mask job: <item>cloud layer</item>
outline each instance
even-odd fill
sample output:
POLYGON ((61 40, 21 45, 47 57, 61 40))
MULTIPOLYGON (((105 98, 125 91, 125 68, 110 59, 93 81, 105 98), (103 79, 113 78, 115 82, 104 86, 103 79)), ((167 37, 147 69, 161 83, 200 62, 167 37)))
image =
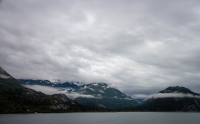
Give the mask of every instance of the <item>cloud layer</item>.
POLYGON ((157 93, 155 94, 146 95, 142 94, 136 94, 132 96, 133 98, 138 99, 145 99, 145 100, 153 98, 153 99, 162 98, 200 98, 200 96, 198 95, 187 94, 179 93, 157 93))
POLYGON ((92 98, 96 97, 91 95, 86 95, 78 93, 73 92, 69 92, 63 89, 59 88, 54 88, 46 86, 36 85, 23 85, 23 86, 37 91, 42 92, 48 95, 59 94, 64 94, 69 97, 69 98, 74 99, 78 97, 92 98))
POLYGON ((135 92, 153 92, 161 87, 165 87, 171 85, 182 85, 196 90, 200 89, 200 48, 200 34, 200 1, 196 0, 185 1, 179 0, 168 1, 164 0, 108 0, 88 0, 84 1, 80 0, 75 1, 71 0, 2 0, 0 4, 0 64, 10 73, 17 78, 52 79, 87 82, 106 82, 121 89, 131 94, 135 92))

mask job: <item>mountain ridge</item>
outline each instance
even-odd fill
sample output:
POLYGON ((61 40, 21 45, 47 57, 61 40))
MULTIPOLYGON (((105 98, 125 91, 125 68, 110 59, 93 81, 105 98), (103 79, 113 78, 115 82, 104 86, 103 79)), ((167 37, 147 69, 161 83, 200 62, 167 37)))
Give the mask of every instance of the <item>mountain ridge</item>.
POLYGON ((96 107, 102 107, 110 109, 121 109, 129 107, 137 106, 138 104, 138 102, 122 92, 115 88, 108 86, 108 84, 102 82, 96 83, 91 83, 87 84, 76 82, 61 82, 63 83, 52 82, 48 80, 42 80, 24 79, 17 79, 24 85, 39 85, 48 86, 52 87, 59 88, 64 91, 68 97, 70 93, 74 93, 82 95, 78 97, 75 100, 79 103, 84 105, 88 105, 96 107), (90 98, 88 97, 83 97, 86 96, 91 96, 90 98))

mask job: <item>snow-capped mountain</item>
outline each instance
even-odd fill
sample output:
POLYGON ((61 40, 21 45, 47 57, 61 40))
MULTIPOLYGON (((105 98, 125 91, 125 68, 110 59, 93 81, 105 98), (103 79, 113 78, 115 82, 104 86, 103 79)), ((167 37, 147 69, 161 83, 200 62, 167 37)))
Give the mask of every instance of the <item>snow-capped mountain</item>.
MULTIPOLYGON (((87 84, 76 82, 60 82, 62 81, 56 82, 57 81, 52 82, 48 80, 39 80, 23 79, 19 79, 20 82, 25 86, 30 87, 28 88, 33 88, 34 85, 50 87, 48 88, 54 88, 71 98, 74 99, 75 99, 80 103, 85 105, 98 106, 113 109, 119 109, 128 107, 132 107, 138 105, 138 102, 122 92, 115 88, 113 88, 109 86, 105 83, 93 83, 87 84)), ((43 91, 41 90, 41 92, 45 92, 43 91)), ((35 90, 37 90, 36 87, 35 90)))

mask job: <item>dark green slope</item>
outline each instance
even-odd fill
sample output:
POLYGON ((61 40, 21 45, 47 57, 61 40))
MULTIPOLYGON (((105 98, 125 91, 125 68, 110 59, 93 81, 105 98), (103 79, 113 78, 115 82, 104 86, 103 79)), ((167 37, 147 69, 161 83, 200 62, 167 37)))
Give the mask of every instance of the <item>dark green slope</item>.
POLYGON ((138 104, 136 101, 129 99, 131 100, 127 99, 111 98, 106 97, 100 98, 86 98, 80 97, 76 99, 78 103, 85 105, 93 106, 94 107, 98 107, 107 108, 113 110, 118 110, 128 108, 135 106, 139 105, 138 104))
POLYGON ((95 96, 94 98, 80 97, 76 99, 78 103, 85 105, 88 105, 96 107, 101 107, 111 109, 120 109, 127 108, 131 107, 136 106, 138 105, 137 101, 128 96, 122 92, 114 88, 110 87, 105 83, 99 83, 95 84, 91 84, 85 85, 88 87, 86 88, 81 88, 75 91, 83 94, 95 96))
POLYGON ((192 98, 158 98, 156 99, 152 99, 148 100, 141 106, 136 107, 132 110, 137 111, 163 111, 167 112, 184 111, 200 111, 200 99, 192 98))
POLYGON ((158 98, 153 98, 149 99, 142 105, 134 108, 133 110, 138 111, 200 111, 200 96, 196 93, 195 93, 188 89, 184 87, 181 87, 177 86, 175 87, 169 87, 164 90, 163 90, 158 93, 182 93, 183 95, 185 94, 186 96, 182 97, 176 97, 158 98), (189 98, 187 95, 191 95, 190 96, 189 98))
POLYGON ((63 112, 82 111, 91 111, 100 110, 97 108, 92 108, 84 106, 81 105, 70 99, 66 96, 61 94, 49 95, 44 94, 24 87, 20 85, 18 81, 11 76, 5 71, 0 67, 0 113, 21 113, 40 112, 63 112))

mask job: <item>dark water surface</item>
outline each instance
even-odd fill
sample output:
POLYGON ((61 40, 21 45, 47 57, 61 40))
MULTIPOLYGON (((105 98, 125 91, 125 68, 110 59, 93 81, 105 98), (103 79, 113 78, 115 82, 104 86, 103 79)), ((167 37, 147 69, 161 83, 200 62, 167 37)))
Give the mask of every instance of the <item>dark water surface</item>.
POLYGON ((177 113, 157 112, 107 112, 103 113, 64 113, 44 114, 1 114, 0 117, 0 124, 200 124, 200 113, 177 113))

